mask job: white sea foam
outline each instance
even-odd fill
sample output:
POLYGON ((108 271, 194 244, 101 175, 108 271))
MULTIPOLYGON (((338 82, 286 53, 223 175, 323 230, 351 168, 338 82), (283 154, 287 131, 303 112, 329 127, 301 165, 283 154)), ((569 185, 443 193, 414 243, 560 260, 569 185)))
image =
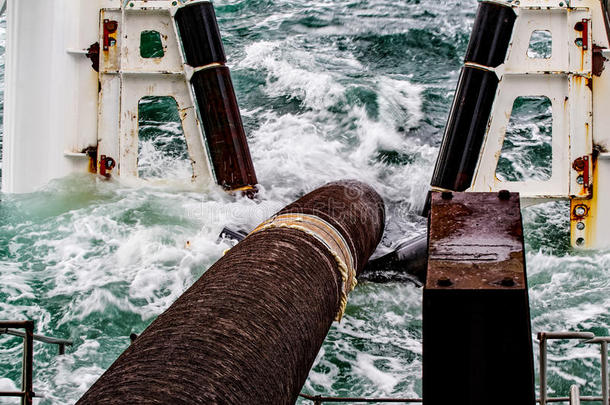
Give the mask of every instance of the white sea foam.
MULTIPOLYGON (((20 390, 12 380, 8 378, 0 378, 0 391, 11 392, 15 392, 20 391, 20 390)), ((16 400, 14 398, 0 397, 0 404, 14 405, 16 400)))
MULTIPOLYGON (((259 201, 230 197, 214 186, 205 187, 204 193, 189 186, 189 161, 167 157, 151 146, 153 141, 144 141, 139 164, 154 175, 173 176, 176 180, 154 185, 143 180, 105 182, 87 177, 57 181, 39 193, 14 200, 3 198, 2 208, 21 218, 6 218, 0 229, 7 239, 7 253, 0 263, 0 293, 11 298, 0 302, 1 318, 36 319, 38 332, 76 340, 65 356, 55 357, 55 348, 36 344, 37 370, 35 385, 53 405, 75 401, 129 343, 128 333, 139 332, 181 294, 231 245, 215 240, 224 225, 250 230, 293 199, 326 182, 343 178, 358 178, 372 184, 383 196, 388 208, 388 244, 422 230, 426 221, 413 215, 423 205, 437 149, 435 141, 411 134, 430 118, 425 101, 427 89, 450 100, 454 87, 445 83, 422 83, 422 78, 376 70, 356 48, 356 42, 382 35, 404 38, 422 29, 440 38, 463 39, 472 24, 476 2, 457 0, 425 3, 372 0, 366 4, 352 0, 317 0, 306 5, 309 15, 320 16, 327 25, 318 29, 303 24, 303 2, 284 0, 280 4, 266 3, 270 8, 279 5, 282 12, 236 12, 221 22, 221 29, 239 23, 239 33, 222 32, 235 45, 242 40, 244 26, 253 37, 243 46, 227 47, 234 77, 253 72, 263 83, 259 89, 271 104, 242 105, 243 116, 254 122, 250 145, 261 186, 259 201), (296 28, 287 35, 277 31, 292 23, 296 28), (400 163, 378 157, 386 151, 400 163), (368 94, 355 100, 349 97, 361 90, 368 94), (275 108, 269 105, 284 106, 287 99, 292 109, 275 108)), ((326 394, 417 397, 420 393, 421 357, 421 289, 395 284, 379 286, 363 283, 352 293, 344 320, 332 328, 305 386, 306 392, 326 394)), ((608 327, 610 254, 606 253, 553 255, 539 248, 527 254, 534 331, 608 327)), ((594 367, 595 348, 553 342, 548 358, 558 364, 549 368, 559 381, 583 382, 590 374, 575 375, 567 370, 594 367)), ((565 232, 557 208, 534 207, 523 214, 538 230, 527 230, 530 240, 544 239, 549 230, 565 232)), ((0 338, 0 358, 16 370, 21 348, 5 345, 9 338, 0 338)), ((167 140, 180 134, 176 123, 161 127, 167 140)), ((242 0, 220 0, 217 5, 245 5, 242 0)), ((442 74, 455 84, 457 67, 442 74)), ((12 389, 9 382, 0 379, 0 388, 12 389)), ((5 32, 0 28, 0 46, 5 32)))

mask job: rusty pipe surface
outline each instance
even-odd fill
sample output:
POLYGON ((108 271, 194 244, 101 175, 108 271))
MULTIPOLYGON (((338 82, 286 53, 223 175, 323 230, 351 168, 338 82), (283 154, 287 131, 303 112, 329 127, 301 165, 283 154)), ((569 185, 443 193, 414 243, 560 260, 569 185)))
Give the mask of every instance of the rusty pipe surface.
MULTIPOLYGON (((323 241, 300 227, 278 226, 262 227, 229 251, 171 306, 152 323, 110 367, 80 400, 77 404, 195 404, 294 404, 317 354, 340 307, 343 284, 339 260, 323 241)), ((274 218, 295 214, 321 219, 335 230, 349 247, 355 271, 360 271, 380 240, 384 226, 384 205, 378 194, 367 185, 353 180, 328 184, 308 194, 279 212, 274 218)))

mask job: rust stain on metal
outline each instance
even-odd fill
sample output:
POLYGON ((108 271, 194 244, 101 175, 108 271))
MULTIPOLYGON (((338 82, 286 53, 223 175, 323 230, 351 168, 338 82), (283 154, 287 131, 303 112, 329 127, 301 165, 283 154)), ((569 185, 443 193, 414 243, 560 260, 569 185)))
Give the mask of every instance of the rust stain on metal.
POLYGON ((87 49, 87 52, 86 57, 90 59, 92 63, 92 68, 97 72, 99 72, 99 59, 100 49, 99 42, 97 42, 93 44, 87 49))
POLYGON ((109 48, 116 45, 116 34, 118 27, 118 22, 114 20, 104 19, 103 26, 103 49, 106 53, 109 49, 109 48))
POLYGON ((596 45, 593 46, 592 71, 593 75, 600 77, 605 67, 605 63, 608 59, 604 57, 602 52, 602 48, 596 45))
POLYGON ((90 173, 97 173, 97 154, 98 150, 97 146, 91 146, 82 150, 82 153, 84 153, 88 156, 89 160, 89 167, 88 169, 90 173))
POLYGON ((596 212, 599 208, 595 188, 598 180, 597 177, 598 172, 597 167, 597 153, 594 153, 591 158, 591 182, 589 186, 589 199, 571 198, 570 214, 571 224, 571 237, 573 246, 582 247, 590 246, 595 243, 594 238, 596 234, 595 223, 596 212))
POLYGON ((99 174, 104 177, 106 178, 110 178, 112 169, 116 166, 116 161, 111 157, 105 155, 101 155, 100 157, 99 164, 99 174))
POLYGON ((440 193, 433 193, 430 215, 429 246, 429 258, 426 288, 439 289, 522 289, 526 287, 524 260, 523 235, 519 197, 517 193, 454 193, 452 200, 443 199, 440 193), (444 278, 451 280, 451 285, 443 285, 444 278))
POLYGON ((584 50, 588 50, 588 37, 589 23, 589 19, 583 19, 582 22, 583 26, 582 37, 582 49, 584 50))

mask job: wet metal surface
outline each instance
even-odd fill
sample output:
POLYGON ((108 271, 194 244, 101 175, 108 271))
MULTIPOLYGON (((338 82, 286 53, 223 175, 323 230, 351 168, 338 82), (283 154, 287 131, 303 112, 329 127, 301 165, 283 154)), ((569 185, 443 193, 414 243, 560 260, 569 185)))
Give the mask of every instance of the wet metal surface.
POLYGON ((477 405, 531 405, 535 404, 533 356, 519 195, 506 191, 495 193, 432 193, 429 223, 429 261, 423 303, 423 399, 429 405, 438 405, 451 403, 477 405))
POLYGON ((506 289, 508 284, 511 289, 525 288, 524 255, 523 238, 519 198, 518 194, 482 193, 433 193, 429 237, 429 255, 426 288, 438 288, 440 281, 446 279, 451 280, 451 285, 442 288, 463 289, 506 289))

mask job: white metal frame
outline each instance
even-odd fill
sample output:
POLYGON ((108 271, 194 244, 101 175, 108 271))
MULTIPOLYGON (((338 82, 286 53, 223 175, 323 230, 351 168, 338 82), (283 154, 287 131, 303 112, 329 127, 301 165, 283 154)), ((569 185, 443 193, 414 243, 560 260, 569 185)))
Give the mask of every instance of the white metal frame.
POLYGON ((196 107, 196 103, 187 72, 190 71, 184 61, 173 16, 182 3, 175 1, 127 1, 119 8, 109 8, 100 10, 100 45, 104 42, 104 20, 115 21, 119 24, 117 31, 113 36, 115 41, 106 51, 100 46, 100 94, 98 128, 98 162, 102 155, 113 157, 118 162, 118 172, 121 178, 138 178, 138 112, 139 102, 143 97, 156 96, 168 96, 174 98, 178 106, 180 117, 193 170, 193 181, 202 184, 210 183, 214 176, 196 107), (139 51, 141 31, 158 31, 162 40, 165 56, 158 58, 142 58, 139 51))
POLYGON ((610 247, 610 236, 602 231, 610 225, 610 211, 601 207, 610 207, 610 131, 610 115, 607 111, 610 106, 610 68, 599 75, 593 73, 594 48, 603 55, 610 55, 605 17, 600 0, 522 0, 509 3, 501 1, 495 2, 512 6, 517 15, 513 33, 505 63, 494 69, 484 68, 495 72, 500 80, 482 149, 471 187, 466 191, 498 191, 504 189, 520 193, 525 206, 556 199, 568 199, 572 201, 571 211, 572 245, 582 248, 610 247), (517 182, 499 180, 495 174, 515 98, 528 96, 544 96, 552 101, 552 174, 547 181, 530 180, 517 182), (552 36, 552 54, 550 58, 532 58, 527 54, 531 36, 534 31, 549 31, 552 36), (575 29, 577 23, 581 23, 585 28, 579 31, 575 29), (585 163, 582 167, 574 164, 579 158, 585 163), (574 215, 585 210, 585 215, 574 215))
POLYGON ((111 0, 7 0, 7 36, 2 177, 2 192, 32 192, 52 179, 76 172, 88 172, 91 163, 87 150, 98 147, 98 156, 112 157, 118 164, 112 174, 125 178, 137 177, 138 103, 143 96, 172 96, 178 105, 189 154, 193 165, 193 183, 210 184, 214 176, 189 80, 192 69, 185 65, 173 17, 177 9, 184 4, 201 0, 159 0, 137 1, 111 0), (164 58, 141 59, 139 50, 140 32, 146 28, 161 33, 165 49, 164 58), (118 31, 112 35, 116 42, 107 52, 103 50, 103 18, 109 18, 118 22, 118 31), (100 72, 95 72, 86 56, 88 47, 96 42, 100 43, 100 72))

